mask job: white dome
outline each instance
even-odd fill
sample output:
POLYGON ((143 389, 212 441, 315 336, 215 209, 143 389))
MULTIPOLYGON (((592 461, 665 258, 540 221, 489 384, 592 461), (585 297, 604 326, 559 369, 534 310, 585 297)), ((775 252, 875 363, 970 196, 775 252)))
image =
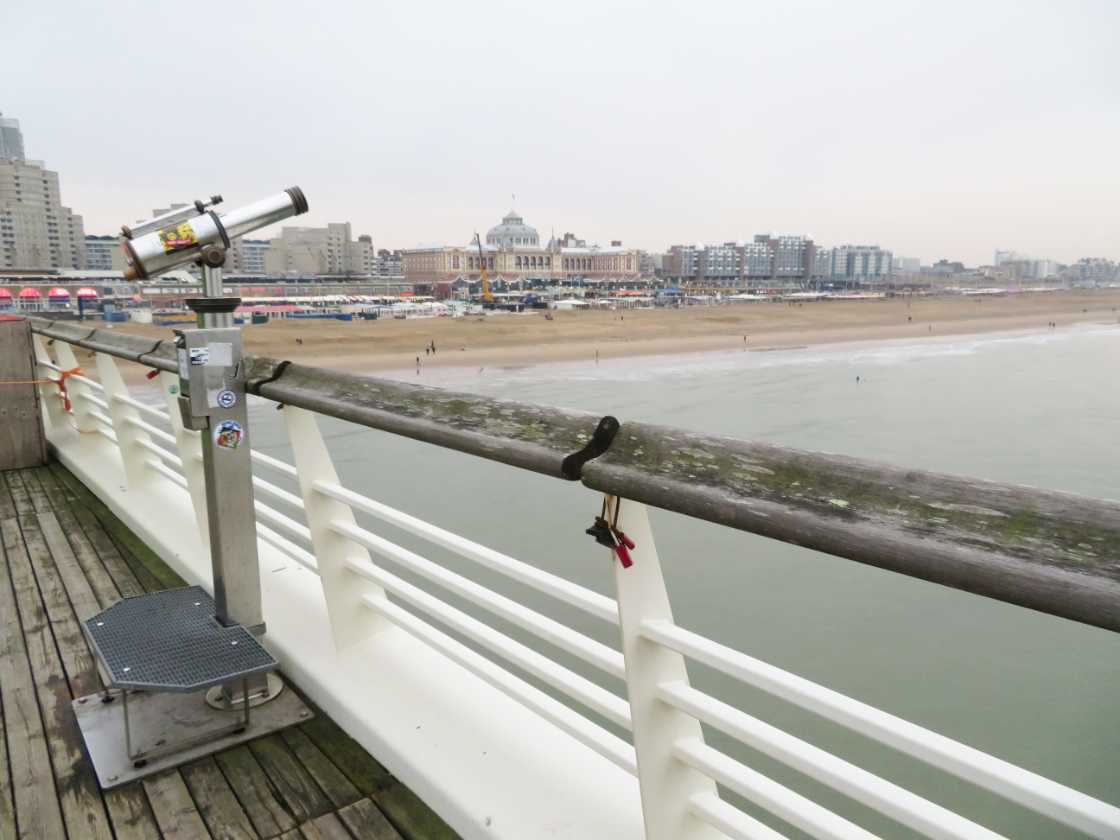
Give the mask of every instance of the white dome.
POLYGON ((529 247, 539 247, 539 237, 536 229, 525 224, 523 218, 512 210, 502 219, 502 223, 490 229, 486 237, 486 244, 504 248, 529 247))

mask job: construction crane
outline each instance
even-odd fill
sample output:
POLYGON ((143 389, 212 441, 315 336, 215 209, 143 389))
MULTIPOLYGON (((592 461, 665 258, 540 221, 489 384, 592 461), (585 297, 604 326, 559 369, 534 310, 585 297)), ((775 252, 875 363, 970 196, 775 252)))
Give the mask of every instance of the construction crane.
POLYGON ((478 248, 480 269, 481 291, 484 301, 489 302, 493 302, 493 296, 490 290, 487 269, 486 259, 483 253, 480 236, 476 231, 476 243, 478 248))

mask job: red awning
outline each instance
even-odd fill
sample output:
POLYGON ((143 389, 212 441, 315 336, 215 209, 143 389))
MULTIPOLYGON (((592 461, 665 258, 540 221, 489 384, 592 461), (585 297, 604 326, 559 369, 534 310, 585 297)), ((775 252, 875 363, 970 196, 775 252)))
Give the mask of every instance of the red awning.
POLYGON ((48 295, 50 297, 65 297, 67 298, 71 295, 67 289, 60 287, 56 287, 49 290, 48 295))
POLYGON ((4 288, 0 288, 0 299, 11 299, 12 295, 8 289, 4 288))
POLYGON ((23 299, 36 298, 40 298, 41 294, 38 289, 31 287, 24 287, 19 293, 19 297, 23 299))
POLYGON ((87 287, 82 287, 77 290, 76 295, 80 298, 93 298, 97 297, 97 292, 93 288, 87 287))

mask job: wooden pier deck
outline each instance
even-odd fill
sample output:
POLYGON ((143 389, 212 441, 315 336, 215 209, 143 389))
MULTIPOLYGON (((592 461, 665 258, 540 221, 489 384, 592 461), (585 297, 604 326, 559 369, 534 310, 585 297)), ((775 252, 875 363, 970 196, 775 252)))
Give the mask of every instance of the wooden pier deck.
POLYGON ((456 833, 323 713, 311 721, 107 792, 100 790, 71 709, 71 699, 99 690, 102 683, 78 623, 122 597, 180 585, 184 582, 63 467, 51 466, 0 473, 0 828, 0 837, 42 840, 126 840, 154 838, 268 838, 341 840, 345 838, 454 838, 456 833))

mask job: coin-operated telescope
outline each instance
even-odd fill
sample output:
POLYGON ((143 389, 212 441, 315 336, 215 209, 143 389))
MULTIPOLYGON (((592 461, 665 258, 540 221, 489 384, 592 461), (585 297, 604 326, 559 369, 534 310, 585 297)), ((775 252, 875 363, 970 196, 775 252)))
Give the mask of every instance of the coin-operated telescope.
POLYGON ((212 196, 209 202, 195 201, 193 205, 176 209, 135 226, 122 228, 122 246, 129 265, 124 274, 126 280, 145 279, 192 262, 201 265, 205 297, 188 299, 187 305, 200 316, 202 327, 232 327, 232 314, 240 302, 240 298, 223 298, 221 275, 227 252, 234 239, 271 224, 308 211, 308 201, 298 186, 221 215, 212 208, 223 200, 219 195, 212 196))
POLYGON ((300 187, 292 187, 272 196, 223 214, 217 212, 212 208, 222 201, 221 196, 212 196, 209 202, 198 201, 135 226, 122 228, 122 245, 129 265, 125 272, 125 279, 145 279, 191 262, 198 262, 203 266, 220 267, 224 262, 224 254, 234 239, 273 223, 307 212, 308 203, 300 187))

